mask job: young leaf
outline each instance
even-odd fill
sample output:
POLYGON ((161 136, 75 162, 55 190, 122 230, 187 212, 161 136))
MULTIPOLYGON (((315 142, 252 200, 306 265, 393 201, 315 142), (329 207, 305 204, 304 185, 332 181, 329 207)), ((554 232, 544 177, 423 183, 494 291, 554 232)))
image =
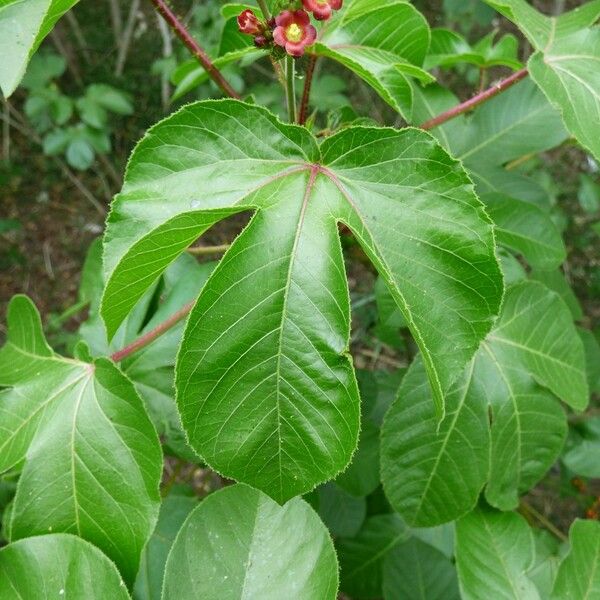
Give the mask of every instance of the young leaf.
POLYGON ((84 598, 88 600, 128 600, 130 597, 115 565, 93 545, 75 536, 66 534, 55 534, 33 537, 10 544, 0 550, 0 597, 4 600, 20 600, 24 599, 47 600, 54 600, 58 598, 84 598))
POLYGON ((91 363, 59 357, 53 353, 44 340, 39 315, 30 300, 23 296, 16 296, 10 303, 8 311, 8 342, 0 351, 0 385, 12 386, 0 392, 0 470, 4 471, 25 459, 12 509, 8 532, 12 540, 52 532, 74 533, 92 542, 116 562, 126 580, 132 581, 135 576, 141 551, 154 526, 159 504, 158 486, 162 469, 162 457, 158 438, 131 383, 105 358, 91 363))
POLYGON ((409 78, 415 78, 425 83, 430 83, 435 79, 420 68, 428 48, 430 35, 426 19, 409 3, 391 1, 384 3, 364 2, 355 7, 354 3, 324 31, 323 38, 311 47, 314 54, 331 58, 353 71, 377 92, 391 106, 406 118, 410 118, 412 106, 412 92, 409 78))
POLYGON ((593 521, 576 520, 571 527, 569 534, 571 547, 569 554, 564 558, 559 568, 552 594, 553 600, 592 600, 600 596, 600 523, 593 521))
POLYGON ((358 395, 347 348, 349 333, 349 302, 336 222, 348 225, 387 283, 423 353, 439 415, 443 412, 443 390, 457 374, 490 328, 502 295, 502 282, 494 250, 491 227, 462 168, 423 131, 353 127, 328 138, 320 146, 304 128, 282 124, 265 110, 233 100, 201 102, 184 108, 153 128, 132 155, 123 192, 116 198, 109 219, 105 245, 105 267, 109 275, 101 310, 111 336, 143 293, 168 264, 212 224, 233 213, 254 208, 256 214, 213 272, 190 316, 178 360, 176 380, 180 413, 192 447, 216 470, 265 490, 281 502, 337 474, 348 462, 355 447, 358 430, 358 395))
POLYGON ((27 64, 42 41, 51 30, 58 19, 74 5, 79 0, 4 0, 0 6, 0 55, 2 59, 0 63, 0 89, 6 99, 10 96, 24 76, 27 64))
POLYGON ((540 600, 539 593, 526 573, 533 565, 535 557, 534 539, 530 529, 523 517, 515 513, 501 513, 482 506, 459 520, 456 525, 456 559, 460 583, 461 597, 465 600, 479 600, 483 597, 499 600, 540 600))
POLYGON ((449 558, 435 548, 417 538, 414 537, 398 545, 385 555, 383 574, 383 595, 385 600, 460 600, 456 569, 449 558))
POLYGON ((432 407, 422 365, 417 360, 403 380, 397 399, 387 414, 382 433, 382 479, 387 496, 394 507, 410 525, 429 526, 453 520, 469 511, 476 503, 481 489, 487 481, 486 498, 493 504, 504 509, 516 507, 520 493, 539 480, 559 455, 566 435, 566 419, 559 405, 548 389, 575 408, 582 409, 587 401, 583 349, 567 308, 555 294, 536 283, 528 282, 512 286, 507 291, 501 317, 460 379, 450 389, 447 395, 447 416, 438 426, 432 407), (491 408, 491 427, 488 421, 491 408))
POLYGON ((163 600, 206 600, 228 598, 256 598, 277 600, 282 598, 335 600, 338 583, 337 562, 332 542, 324 525, 307 503, 297 497, 281 507, 258 490, 239 484, 225 488, 208 496, 189 516, 177 537, 167 560, 163 593, 163 600))

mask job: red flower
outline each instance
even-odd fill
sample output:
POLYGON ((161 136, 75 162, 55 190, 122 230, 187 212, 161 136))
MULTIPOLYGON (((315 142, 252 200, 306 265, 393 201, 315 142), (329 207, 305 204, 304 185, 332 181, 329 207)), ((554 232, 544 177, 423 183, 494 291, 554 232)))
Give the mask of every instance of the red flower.
POLYGON ((245 34, 252 35, 256 35, 260 33, 264 29, 261 23, 251 9, 246 9, 239 14, 237 18, 238 27, 240 32, 245 34))
POLYGON ((302 0, 302 3, 306 11, 311 12, 316 20, 326 20, 330 18, 333 10, 338 10, 341 8, 343 0, 302 0))
POLYGON ((310 23, 309 15, 303 10, 299 10, 293 11, 285 10, 276 17, 276 26, 273 33, 274 42, 278 45, 284 47, 286 51, 289 55, 298 57, 303 55, 305 47, 313 43, 316 38, 316 30, 310 23))

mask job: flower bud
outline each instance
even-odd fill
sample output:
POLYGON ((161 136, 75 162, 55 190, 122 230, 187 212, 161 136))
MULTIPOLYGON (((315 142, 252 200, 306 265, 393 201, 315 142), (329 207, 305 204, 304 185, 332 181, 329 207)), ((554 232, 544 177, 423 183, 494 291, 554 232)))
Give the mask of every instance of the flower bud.
POLYGON ((313 17, 317 20, 328 20, 331 16, 333 10, 339 10, 342 6, 343 0, 302 0, 302 3, 305 10, 313 14, 313 17))
POLYGON ((252 35, 256 35, 261 33, 263 28, 261 23, 251 9, 246 9, 239 14, 237 18, 238 27, 240 32, 245 34, 252 35))

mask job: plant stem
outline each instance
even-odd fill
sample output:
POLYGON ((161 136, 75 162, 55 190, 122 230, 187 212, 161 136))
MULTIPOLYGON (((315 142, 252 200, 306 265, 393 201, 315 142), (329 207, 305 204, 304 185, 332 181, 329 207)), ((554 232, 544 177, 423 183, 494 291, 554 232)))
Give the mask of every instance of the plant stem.
POLYGON ((510 76, 464 102, 427 121, 420 125, 420 129, 428 130, 436 127, 470 110, 509 88, 528 75, 527 68, 523 68, 510 76))
POLYGON ((521 509, 528 513, 538 521, 542 525, 549 531, 559 539, 564 542, 568 542, 568 537, 561 531, 548 519, 527 502, 525 500, 521 500, 521 509))
POLYGON ((110 357, 114 362, 118 362, 126 358, 132 354, 148 345, 186 317, 194 306, 194 302, 190 302, 184 306, 164 321, 151 330, 141 336, 125 347, 113 353, 110 357))
POLYGON ((268 21, 271 17, 270 12, 265 0, 257 0, 257 3, 262 13, 265 20, 268 21))
POLYGON ((221 244, 223 245, 207 246, 201 246, 189 247, 187 250, 188 253, 196 255, 208 255, 221 253, 226 251, 230 246, 230 244, 221 244))
POLYGON ((300 107, 298 118, 298 123, 302 125, 306 122, 308 108, 311 88, 317 57, 316 55, 311 55, 307 66, 303 91, 300 107))
POLYGON ((286 59, 286 96, 289 120, 292 124, 296 122, 296 111, 295 88, 295 65, 293 57, 287 54, 286 59))
POLYGON ((132 0, 130 7, 126 24, 123 34, 120 40, 115 70, 115 75, 120 77, 123 73, 124 68, 132 39, 135 25, 136 15, 139 9, 140 0, 132 0))
POLYGON ((223 92, 230 97, 240 99, 240 97, 237 93, 225 79, 217 67, 215 66, 206 52, 193 38, 190 33, 169 7, 164 0, 150 0, 161 15, 184 44, 205 69, 207 73, 223 92))

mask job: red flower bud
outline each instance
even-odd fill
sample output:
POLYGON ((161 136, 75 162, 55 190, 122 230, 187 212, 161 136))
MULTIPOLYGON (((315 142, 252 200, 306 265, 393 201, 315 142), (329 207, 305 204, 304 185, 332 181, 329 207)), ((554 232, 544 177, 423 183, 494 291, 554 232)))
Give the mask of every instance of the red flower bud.
POLYGON ((286 51, 289 55, 298 57, 303 55, 305 47, 313 43, 316 38, 316 29, 310 23, 309 15, 303 10, 299 10, 293 11, 285 10, 276 17, 276 25, 273 35, 274 42, 278 45, 284 47, 286 51))
POLYGON ((330 18, 333 10, 338 10, 341 8, 343 0, 302 0, 302 3, 306 11, 311 12, 316 20, 326 20, 330 18))
POLYGON ((238 27, 240 32, 245 34, 252 35, 260 34, 263 28, 261 23, 251 9, 246 9, 239 14, 237 18, 238 27))
POLYGON ((254 45, 258 48, 263 48, 263 47, 267 46, 268 42, 267 38, 263 35, 257 35, 254 39, 254 45))

